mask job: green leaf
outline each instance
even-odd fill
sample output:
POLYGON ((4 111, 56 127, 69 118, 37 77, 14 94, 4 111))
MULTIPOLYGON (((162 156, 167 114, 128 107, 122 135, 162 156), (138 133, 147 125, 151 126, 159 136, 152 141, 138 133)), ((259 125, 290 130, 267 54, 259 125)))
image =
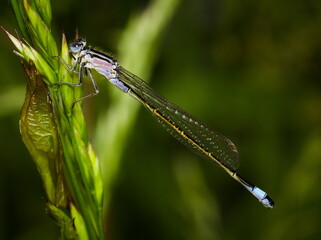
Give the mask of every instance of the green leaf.
POLYGON ((21 31, 23 35, 24 39, 27 39, 25 40, 29 41, 31 40, 30 36, 28 32, 26 21, 26 19, 24 15, 23 4, 23 2, 22 1, 12 0, 10 2, 18 24, 21 31))
POLYGON ((36 0, 32 1, 34 2, 36 8, 42 19, 48 27, 49 26, 50 26, 52 15, 51 10, 51 6, 50 1, 46 0, 36 0))
POLYGON ((58 81, 55 73, 52 69, 40 54, 33 48, 29 45, 24 44, 24 43, 13 36, 3 28, 3 29, 11 40, 18 50, 20 52, 15 52, 15 53, 23 58, 27 61, 32 60, 42 76, 43 76, 43 80, 48 84, 51 84, 58 81))
POLYGON ((24 142, 37 167, 43 181, 44 187, 49 201, 56 205, 59 205, 65 207, 68 195, 64 190, 63 181, 61 181, 62 175, 62 157, 57 128, 53 114, 53 110, 50 96, 47 88, 43 81, 41 76, 31 60, 29 67, 23 62, 22 63, 26 74, 27 82, 27 89, 25 97, 25 101, 20 116, 20 131, 24 142))
POLYGON ((54 40, 52 35, 50 32, 50 25, 45 22, 38 13, 30 4, 28 0, 23 0, 26 16, 28 19, 28 26, 31 33, 32 38, 37 47, 38 47, 43 55, 44 57, 45 55, 47 59, 49 59, 53 56, 57 56, 58 55, 58 51, 57 49, 55 40, 54 40))
POLYGON ((47 209, 50 215, 55 221, 59 226, 61 230, 61 239, 63 240, 67 239, 70 240, 74 240, 79 239, 78 236, 75 226, 74 221, 75 220, 70 217, 69 217, 67 213, 61 209, 48 202, 46 206, 47 206, 47 209))
POLYGON ((74 220, 75 227, 79 235, 79 240, 89 240, 89 238, 86 230, 86 226, 84 220, 82 216, 75 206, 72 203, 70 207, 71 209, 71 213, 74 220))

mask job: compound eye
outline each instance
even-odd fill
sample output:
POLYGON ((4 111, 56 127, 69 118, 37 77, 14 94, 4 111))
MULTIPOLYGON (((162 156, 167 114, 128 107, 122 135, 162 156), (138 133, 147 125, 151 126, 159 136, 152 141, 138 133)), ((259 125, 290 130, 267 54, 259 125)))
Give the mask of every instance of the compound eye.
POLYGON ((72 53, 77 53, 81 51, 83 46, 83 44, 78 42, 76 42, 71 44, 70 45, 70 49, 72 53))

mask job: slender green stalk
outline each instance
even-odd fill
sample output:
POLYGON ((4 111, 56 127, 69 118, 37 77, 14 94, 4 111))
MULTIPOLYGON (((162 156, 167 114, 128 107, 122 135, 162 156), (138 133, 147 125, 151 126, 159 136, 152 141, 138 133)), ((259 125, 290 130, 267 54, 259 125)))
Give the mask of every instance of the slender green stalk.
MULTIPOLYGON (((24 108, 21 117, 21 130, 24 141, 40 172, 47 195, 47 204, 49 212, 56 220, 61 229, 63 239, 103 239, 102 214, 102 182, 99 164, 97 159, 88 140, 87 130, 80 104, 72 108, 73 102, 82 95, 81 88, 73 88, 69 86, 52 85, 58 81, 77 82, 76 76, 67 71, 65 67, 52 56, 58 56, 58 47, 51 33, 50 23, 51 19, 51 12, 50 1, 32 0, 17 1, 13 0, 11 2, 16 17, 24 38, 29 42, 25 43, 6 32, 9 37, 17 48, 17 54, 31 65, 24 64, 29 87, 26 96, 24 108), (46 85, 41 85, 42 81, 46 85)), ((70 62, 67 44, 63 35, 62 43, 61 56, 65 61, 70 62)))
MULTIPOLYGON (((48 93, 52 100, 52 111, 57 129, 56 135, 58 136, 59 144, 58 148, 62 155, 63 177, 64 183, 60 189, 68 189, 73 200, 68 203, 68 214, 56 213, 58 209, 55 201, 49 201, 48 208, 58 221, 58 225, 72 227, 72 224, 61 224, 68 219, 75 219, 75 231, 80 239, 103 239, 102 220, 102 184, 99 165, 88 141, 87 131, 80 105, 78 104, 72 109, 72 103, 82 95, 81 88, 73 88, 69 86, 52 85, 58 81, 71 82, 77 82, 76 74, 71 74, 58 60, 51 57, 58 55, 58 49, 50 29, 51 12, 49 2, 37 0, 31 1, 24 0, 20 2, 12 0, 13 9, 22 32, 25 39, 30 43, 26 44, 7 33, 16 46, 21 57, 28 61, 32 60, 37 70, 48 87, 48 93)), ((146 12, 139 17, 132 19, 120 45, 120 56, 123 64, 148 79, 156 52, 152 51, 160 40, 158 40, 176 9, 180 0, 154 0, 146 12), (132 65, 138 61, 132 61, 137 53, 132 49, 140 49, 141 60, 138 65, 132 65), (150 15, 157 17, 150 21, 150 15), (143 30, 144 34, 138 34, 143 30)), ((127 130, 132 126, 137 110, 137 105, 133 106, 133 102, 128 102, 126 95, 123 99, 120 93, 114 101, 118 103, 109 111, 115 111, 108 116, 117 116, 116 126, 110 117, 102 121, 113 129, 99 131, 103 128, 98 126, 99 132, 108 132, 110 136, 108 143, 104 141, 105 147, 100 147, 102 142, 98 134, 98 148, 107 150, 101 155, 103 160, 109 167, 105 174, 107 190, 111 190, 111 183, 117 171, 122 150, 125 144, 127 130), (125 110, 130 117, 126 118, 116 114, 120 110, 125 110), (116 142, 118 147, 114 148, 116 142)), ((66 62, 70 63, 66 41, 63 36, 61 56, 66 62)), ((74 236, 73 232, 62 226, 63 236, 74 236)), ((54 190, 63 194, 62 199, 69 199, 67 192, 54 190)), ((51 179, 51 186, 55 186, 57 179, 51 179)), ((52 176, 61 176, 56 171, 52 176)), ((37 153, 32 158, 37 159, 37 153)), ((110 196, 110 191, 107 191, 107 196, 110 196)))

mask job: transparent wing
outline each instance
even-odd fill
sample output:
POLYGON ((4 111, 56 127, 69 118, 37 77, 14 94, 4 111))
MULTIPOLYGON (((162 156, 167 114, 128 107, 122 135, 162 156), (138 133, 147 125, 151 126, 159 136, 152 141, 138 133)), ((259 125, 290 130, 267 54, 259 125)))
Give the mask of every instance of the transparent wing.
POLYGON ((117 70, 119 80, 128 85, 132 92, 135 92, 131 95, 138 95, 139 99, 152 113, 154 109, 163 117, 158 116, 154 111, 154 115, 157 119, 172 135, 189 148, 203 157, 212 161, 214 160, 204 152, 210 153, 213 157, 231 170, 236 170, 239 165, 237 148, 229 139, 218 133, 212 130, 196 118, 179 107, 169 101, 163 97, 146 84, 144 81, 120 66, 118 66, 117 70), (201 150, 202 148, 205 152, 201 150))

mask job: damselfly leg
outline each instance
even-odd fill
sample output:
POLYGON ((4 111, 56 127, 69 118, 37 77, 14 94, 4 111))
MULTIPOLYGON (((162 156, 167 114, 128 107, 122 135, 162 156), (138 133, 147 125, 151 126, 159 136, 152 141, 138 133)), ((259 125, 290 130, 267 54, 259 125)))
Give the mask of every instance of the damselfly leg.
POLYGON ((62 85, 77 86, 81 86, 83 81, 84 72, 85 70, 88 74, 90 78, 95 91, 73 102, 72 108, 73 108, 75 104, 89 98, 94 96, 98 94, 99 92, 99 88, 94 78, 90 69, 84 67, 85 65, 85 63, 83 62, 79 64, 78 60, 79 58, 76 59, 74 65, 71 67, 67 64, 65 60, 59 56, 58 55, 59 60, 65 65, 67 69, 78 74, 78 83, 66 82, 60 81, 56 83, 53 84, 56 85, 62 85), (79 70, 80 71, 76 71, 76 69, 78 65, 79 65, 79 70))

